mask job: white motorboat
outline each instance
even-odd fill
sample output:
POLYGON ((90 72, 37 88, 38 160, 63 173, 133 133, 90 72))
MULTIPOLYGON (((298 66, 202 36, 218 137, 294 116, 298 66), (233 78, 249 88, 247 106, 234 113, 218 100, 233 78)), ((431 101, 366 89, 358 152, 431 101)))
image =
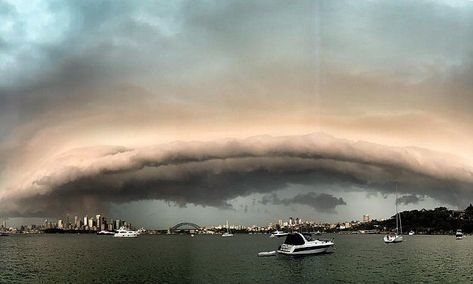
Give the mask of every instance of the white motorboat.
POLYGON ((130 238, 134 238, 138 237, 139 233, 137 231, 133 231, 128 229, 124 227, 121 227, 114 235, 114 237, 121 237, 130 238))
POLYGON ((401 216, 399 212, 398 214, 397 204, 398 200, 397 195, 397 184, 396 186, 396 192, 395 209, 396 213, 395 218, 396 216, 396 229, 395 233, 392 233, 388 234, 383 238, 385 243, 398 243, 403 241, 402 230, 401 216))
POLYGON ((286 235, 283 231, 279 231, 277 230, 273 232, 270 236, 271 238, 280 236, 284 236, 286 235))
POLYGON ((457 240, 459 240, 463 239, 464 236, 462 231, 463 230, 459 229, 457 230, 455 235, 457 240))
POLYGON ((228 219, 226 222, 226 226, 227 230, 226 232, 222 234, 222 237, 233 237, 234 235, 230 232, 228 223, 228 219))
POLYGON ((317 254, 324 253, 334 246, 333 240, 324 240, 312 239, 311 233, 302 233, 297 232, 293 233, 289 233, 285 234, 286 238, 283 244, 282 243, 276 252, 280 254, 291 255, 302 255, 317 254))
POLYGON ((113 235, 116 233, 112 231, 103 230, 98 232, 97 231, 97 235, 113 235))
POLYGON ((411 236, 415 234, 415 233, 412 229, 409 233, 409 236, 411 236))

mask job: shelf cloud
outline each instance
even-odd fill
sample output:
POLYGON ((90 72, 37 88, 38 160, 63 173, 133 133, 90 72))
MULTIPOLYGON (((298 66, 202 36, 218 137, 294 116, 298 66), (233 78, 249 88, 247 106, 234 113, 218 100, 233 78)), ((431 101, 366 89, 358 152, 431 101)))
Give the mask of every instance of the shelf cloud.
POLYGON ((340 205, 346 205, 347 203, 341 198, 337 198, 330 194, 324 193, 319 194, 314 192, 310 192, 306 193, 302 193, 298 194, 291 198, 284 198, 282 199, 275 193, 264 195, 259 203, 266 205, 267 204, 273 204, 277 205, 281 204, 286 206, 293 205, 304 205, 312 207, 315 210, 319 212, 336 213, 335 208, 340 205))
POLYGON ((206 142, 175 142, 152 147, 130 148, 115 146, 105 146, 76 149, 64 153, 44 163, 42 168, 26 178, 20 187, 1 192, 0 201, 3 205, 0 214, 10 216, 39 216, 99 208, 105 209, 108 202, 118 203, 139 200, 155 199, 173 202, 180 206, 191 204, 228 208, 232 205, 227 201, 240 196, 247 196, 253 193, 270 193, 286 188, 291 184, 312 185, 315 191, 306 196, 298 195, 291 199, 284 200, 272 199, 273 202, 285 204, 291 202, 312 206, 308 197, 314 201, 313 208, 329 211, 335 207, 347 203, 342 199, 315 193, 318 188, 336 184, 341 188, 350 188, 351 184, 373 192, 392 193, 396 187, 401 194, 414 194, 425 195, 450 204, 463 205, 464 200, 473 197, 473 168, 460 159, 450 155, 413 147, 393 147, 359 141, 339 139, 322 133, 308 135, 274 137, 261 136, 244 139, 230 139, 206 142), (326 207, 321 207, 320 201, 335 201, 326 207))

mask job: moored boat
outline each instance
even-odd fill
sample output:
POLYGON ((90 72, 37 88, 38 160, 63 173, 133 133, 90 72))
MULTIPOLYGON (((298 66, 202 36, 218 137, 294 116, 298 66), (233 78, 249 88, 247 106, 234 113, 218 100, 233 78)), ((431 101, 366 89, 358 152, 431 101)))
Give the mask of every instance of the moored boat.
POLYGON ((286 238, 283 244, 281 244, 276 253, 287 255, 305 255, 325 253, 334 246, 333 240, 324 240, 312 239, 311 233, 302 233, 297 232, 286 234, 286 238))
POLYGON ((399 243, 403 241, 402 230, 401 215, 398 211, 397 204, 398 200, 397 195, 397 184, 396 186, 396 193, 395 198, 396 196, 395 203, 395 208, 396 216, 395 214, 396 222, 396 228, 395 233, 392 233, 385 235, 383 239, 385 243, 399 243))
POLYGON ((228 223, 228 219, 226 222, 226 227, 227 231, 222 234, 222 237, 232 237, 234 236, 230 231, 228 223))
POLYGON ((282 231, 277 230, 273 232, 270 236, 271 238, 276 237, 283 235, 284 235, 286 234, 282 231))
POLYGON ((114 235, 114 237, 135 238, 138 237, 139 233, 137 231, 133 231, 128 229, 124 227, 121 227, 114 235))

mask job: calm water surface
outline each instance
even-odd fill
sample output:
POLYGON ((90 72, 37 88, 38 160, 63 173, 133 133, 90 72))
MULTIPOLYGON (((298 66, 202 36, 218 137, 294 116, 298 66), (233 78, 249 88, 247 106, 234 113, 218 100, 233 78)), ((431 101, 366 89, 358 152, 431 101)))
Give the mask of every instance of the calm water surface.
POLYGON ((334 237, 336 245, 334 253, 322 255, 295 258, 286 256, 260 258, 255 255, 260 251, 274 250, 283 239, 271 239, 266 235, 237 235, 232 238, 198 235, 193 238, 186 236, 147 235, 134 239, 119 239, 107 236, 85 235, 65 235, 20 235, 0 238, 0 282, 4 283, 12 282, 43 283, 47 282, 64 283, 124 282, 131 283, 141 282, 152 283, 215 283, 219 282, 242 283, 279 283, 296 282, 313 283, 342 282, 346 283, 375 282, 393 283, 418 282, 464 283, 473 281, 473 237, 468 236, 463 240, 457 242, 453 236, 404 236, 404 243, 385 245, 382 240, 382 235, 324 235, 324 239, 334 237))

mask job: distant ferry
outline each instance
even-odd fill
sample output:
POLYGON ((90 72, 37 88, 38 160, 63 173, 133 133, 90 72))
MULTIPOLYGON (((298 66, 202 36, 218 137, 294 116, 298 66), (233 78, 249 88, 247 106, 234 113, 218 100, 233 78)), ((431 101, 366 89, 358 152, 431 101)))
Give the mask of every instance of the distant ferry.
POLYGON ((138 237, 139 233, 138 231, 133 231, 128 229, 124 227, 121 227, 114 235, 114 237, 135 238, 138 237))
POLYGON ((112 231, 103 230, 98 232, 97 231, 97 235, 113 235, 116 233, 112 231))

